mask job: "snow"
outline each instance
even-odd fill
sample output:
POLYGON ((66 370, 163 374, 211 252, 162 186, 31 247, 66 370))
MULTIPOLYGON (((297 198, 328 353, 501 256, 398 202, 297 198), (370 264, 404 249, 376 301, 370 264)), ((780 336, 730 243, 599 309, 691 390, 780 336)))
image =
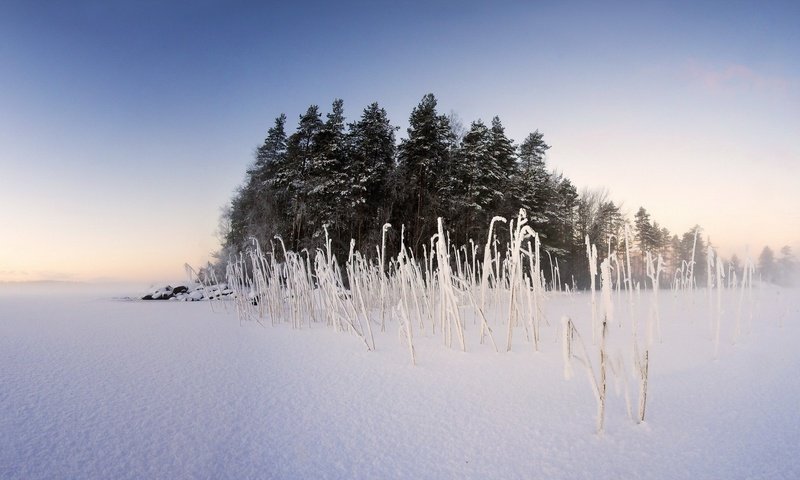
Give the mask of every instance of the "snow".
MULTIPOLYGON (((716 360, 705 291, 675 297, 665 289, 659 296, 663 342, 650 346, 650 374, 646 423, 637 424, 627 416, 621 381, 610 380, 604 434, 595 434, 595 401, 580 365, 573 364, 574 378, 564 381, 560 327, 562 314, 572 317, 592 352, 588 294, 552 294, 545 307, 550 326, 542 326, 541 352, 535 353, 520 332, 511 352, 496 353, 478 342, 479 327, 467 322, 467 353, 445 347, 440 337, 416 330, 414 336, 417 364, 413 367, 393 321, 384 333, 375 330, 377 351, 369 352, 358 338, 318 325, 294 330, 287 324, 263 327, 252 321, 241 324, 234 313, 213 313, 208 302, 143 302, 114 298, 128 293, 73 286, 48 289, 0 286, 0 479, 81 478, 660 478, 800 478, 800 409, 800 295, 795 291, 766 286, 754 289, 753 318, 743 308, 743 333, 732 343, 737 296, 724 297, 721 341, 716 360)), ((644 291, 636 299, 636 312, 646 316, 650 293, 644 291)), ((637 379, 627 376, 634 406, 637 379)), ((617 304, 612 335, 619 318, 627 307, 617 304)), ((498 339, 504 327, 492 325, 498 339)), ((629 363, 625 349, 618 352, 629 363)))

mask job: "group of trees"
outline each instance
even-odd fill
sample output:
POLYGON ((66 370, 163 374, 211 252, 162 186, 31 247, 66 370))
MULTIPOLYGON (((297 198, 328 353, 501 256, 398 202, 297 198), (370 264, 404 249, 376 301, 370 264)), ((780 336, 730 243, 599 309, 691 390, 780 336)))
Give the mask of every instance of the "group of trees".
POLYGON ((289 248, 297 250, 319 246, 326 226, 336 254, 347 253, 351 237, 359 248, 370 252, 379 241, 383 223, 395 226, 390 235, 391 247, 398 248, 401 234, 407 247, 420 256, 435 230, 437 217, 445 217, 453 244, 468 244, 470 239, 483 245, 489 223, 494 215, 515 216, 521 207, 526 209, 532 225, 551 252, 563 257, 574 248, 574 216, 579 196, 569 179, 546 169, 545 153, 549 147, 540 132, 533 132, 518 146, 508 137, 498 116, 488 124, 476 119, 467 129, 451 117, 438 113, 436 97, 428 93, 411 113, 406 137, 398 143, 385 110, 375 102, 364 109, 358 121, 346 124, 342 100, 335 100, 324 120, 316 104, 301 115, 295 131, 288 135, 285 115, 278 116, 259 149, 244 184, 236 193, 226 215, 223 257, 245 248, 252 236, 265 245, 279 234, 289 248))
POLYGON ((782 285, 791 285, 795 284, 800 276, 800 265, 789 246, 782 247, 780 251, 780 255, 777 259, 774 252, 769 246, 765 246, 762 251, 759 257, 758 264, 759 271, 763 280, 782 285))
MULTIPOLYGON (((218 256, 221 263, 248 247, 253 237, 266 247, 278 235, 294 251, 322 246, 326 227, 335 253, 342 261, 353 238, 358 249, 370 255, 381 240, 382 224, 391 223, 387 248, 397 251, 401 240, 419 259, 435 231, 437 217, 444 217, 453 245, 468 245, 471 238, 479 247, 485 243, 489 223, 495 214, 514 219, 520 208, 527 210, 530 225, 538 233, 549 259, 558 264, 561 281, 584 289, 589 283, 584 239, 587 235, 597 247, 602 259, 609 252, 624 252, 627 231, 635 280, 644 281, 644 251, 663 256, 670 276, 694 257, 696 264, 705 265, 706 246, 697 226, 679 237, 651 220, 645 208, 638 209, 632 224, 618 205, 609 200, 607 191, 585 190, 579 193, 569 179, 546 166, 545 155, 549 148, 539 130, 529 134, 519 146, 509 139, 498 116, 488 124, 476 119, 466 129, 455 117, 439 114, 435 97, 428 93, 411 112, 406 137, 398 142, 386 111, 376 103, 367 106, 356 121, 347 124, 342 100, 335 100, 324 118, 317 105, 312 105, 300 117, 295 131, 288 134, 286 114, 276 118, 234 198, 223 214, 223 244, 218 256)), ((705 268, 695 268, 698 285, 704 282, 705 268)))

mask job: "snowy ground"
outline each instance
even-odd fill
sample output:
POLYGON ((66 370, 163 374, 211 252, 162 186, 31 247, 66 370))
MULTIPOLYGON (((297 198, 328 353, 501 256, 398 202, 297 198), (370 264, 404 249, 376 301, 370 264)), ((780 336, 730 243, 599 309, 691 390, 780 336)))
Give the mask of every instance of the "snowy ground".
MULTIPOLYGON (((589 295, 555 296, 546 304, 550 326, 543 328, 542 352, 534 353, 519 329, 513 352, 504 352, 505 328, 499 320, 494 330, 502 353, 477 343, 477 327, 468 326, 467 353, 443 347, 440 337, 419 332, 416 342, 418 366, 411 366, 406 347, 398 343, 397 326, 376 335, 377 352, 368 352, 357 338, 321 326, 297 330, 240 322, 233 313, 213 313, 207 303, 121 301, 108 292, 70 286, 43 295, 41 288, 0 286, 0 479, 76 478, 657 478, 800 479, 800 294, 767 286, 755 291, 752 322, 743 319, 743 334, 732 343, 735 299, 726 297, 719 352, 715 360, 705 293, 677 299, 662 291, 662 341, 651 346, 650 382, 646 422, 638 425, 627 416, 624 396, 611 388, 604 434, 595 434, 595 401, 585 374, 578 367, 572 380, 564 380, 558 320, 564 313, 573 317, 585 333, 589 295)), ((637 298, 637 315, 646 310, 649 293, 637 298)), ((629 378, 633 400, 636 396, 635 378, 629 378)))

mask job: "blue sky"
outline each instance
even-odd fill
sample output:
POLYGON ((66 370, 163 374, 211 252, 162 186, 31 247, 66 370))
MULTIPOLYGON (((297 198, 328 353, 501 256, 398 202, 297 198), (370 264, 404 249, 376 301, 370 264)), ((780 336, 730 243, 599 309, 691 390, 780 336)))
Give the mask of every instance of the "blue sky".
POLYGON ((220 207, 228 201, 273 119, 284 111, 292 122, 312 103, 327 109, 334 98, 344 98, 347 116, 354 119, 369 102, 380 101, 403 136, 409 113, 426 92, 436 93, 442 113, 454 111, 466 122, 499 114, 511 136, 518 140, 538 128, 553 147, 547 161, 582 186, 605 187, 632 212, 643 204, 658 222, 679 233, 698 222, 725 253, 788 244, 800 247, 800 140, 800 4, 793 2, 407 2, 103 2, 11 2, 0 5, 0 201, 0 280, 105 279, 147 281, 180 278, 184 262, 200 265, 218 245, 214 234, 220 207))

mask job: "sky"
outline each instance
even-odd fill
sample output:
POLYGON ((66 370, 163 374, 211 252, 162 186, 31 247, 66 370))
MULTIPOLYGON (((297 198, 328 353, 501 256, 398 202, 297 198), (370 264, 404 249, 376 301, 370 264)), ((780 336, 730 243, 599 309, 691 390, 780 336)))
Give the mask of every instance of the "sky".
POLYGON ((0 281, 66 280, 159 282, 183 278, 184 263, 201 267, 219 247, 218 220, 275 117, 286 112, 290 128, 311 103, 327 111, 335 97, 344 99, 347 118, 355 120, 366 105, 378 100, 404 137, 409 113, 428 91, 436 95, 441 113, 454 112, 466 123, 499 115, 509 135, 519 142, 537 128, 549 144, 548 165, 566 175, 580 188, 603 188, 632 215, 642 205, 656 221, 679 235, 698 223, 724 255, 749 252, 754 258, 763 246, 800 246, 800 2, 598 2, 342 1, 338 2, 108 1, 43 2, 10 0, 0 4, 0 281))

